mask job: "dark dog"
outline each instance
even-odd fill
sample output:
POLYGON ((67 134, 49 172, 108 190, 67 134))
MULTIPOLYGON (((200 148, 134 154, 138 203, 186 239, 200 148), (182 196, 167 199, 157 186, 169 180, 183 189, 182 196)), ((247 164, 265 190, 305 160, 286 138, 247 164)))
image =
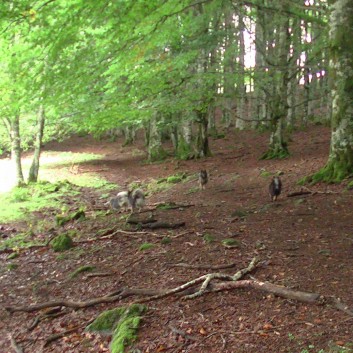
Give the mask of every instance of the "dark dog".
POLYGON ((269 194, 271 198, 271 201, 276 201, 278 196, 281 194, 282 184, 280 177, 274 176, 269 186, 269 194))
POLYGON ((206 184, 208 183, 208 175, 206 170, 201 170, 199 174, 199 182, 200 188, 201 190, 205 189, 206 184))

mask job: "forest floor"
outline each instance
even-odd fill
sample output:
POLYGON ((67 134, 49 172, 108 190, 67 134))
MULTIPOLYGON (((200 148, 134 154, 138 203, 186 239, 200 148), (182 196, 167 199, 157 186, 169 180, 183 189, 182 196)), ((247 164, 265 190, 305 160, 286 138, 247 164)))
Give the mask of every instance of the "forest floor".
MULTIPOLYGON (((110 191, 111 197, 131 183, 141 183, 142 188, 154 180, 184 172, 191 177, 148 195, 146 209, 138 216, 147 218, 151 211, 154 218, 163 222, 185 222, 185 226, 177 229, 136 230, 126 225, 124 214, 101 211, 107 209, 97 190, 87 188, 83 194, 67 199, 67 204, 73 210, 85 205, 87 219, 74 221, 50 231, 59 233, 70 229, 78 232, 75 241, 94 240, 79 243, 72 249, 59 254, 46 247, 21 251, 18 257, 10 261, 7 252, 0 253, 0 353, 15 352, 10 346, 10 334, 25 352, 108 352, 110 337, 85 332, 83 327, 43 348, 43 342, 51 335, 86 323, 104 310, 127 304, 141 297, 132 296, 113 303, 97 305, 82 309, 69 309, 61 316, 41 321, 32 331, 27 328, 40 313, 17 312, 10 314, 5 310, 5 306, 28 305, 58 299, 81 301, 106 295, 122 288, 163 289, 173 288, 207 273, 218 272, 232 274, 246 267, 254 256, 260 257, 260 264, 250 274, 257 279, 294 289, 338 298, 353 309, 353 236, 352 227, 353 191, 347 190, 345 182, 340 185, 317 184, 308 188, 317 193, 287 198, 287 194, 301 190, 297 183, 299 179, 314 172, 324 165, 328 156, 330 133, 328 128, 316 126, 306 131, 293 132, 290 144, 291 157, 284 160, 259 161, 259 157, 266 149, 269 135, 250 132, 233 133, 222 139, 211 139, 210 146, 213 154, 211 158, 178 162, 171 158, 162 163, 146 164, 142 141, 131 147, 121 147, 121 140, 115 142, 97 141, 87 137, 76 137, 61 143, 49 143, 44 150, 99 153, 104 157, 77 165, 74 172, 80 175, 92 171, 120 187, 110 191), (277 202, 270 202, 268 191, 271 175, 282 171, 283 191, 277 202), (84 272, 70 279, 71 272, 84 265, 95 266, 97 272, 109 273, 104 277, 92 276, 95 272, 84 272), (197 171, 207 169, 210 175, 206 190, 198 190, 197 171), (170 202, 189 206, 170 209, 156 209, 155 205, 162 202, 170 202), (116 235, 99 239, 98 234, 102 230, 113 229, 116 235), (226 239, 236 239, 239 246, 228 248, 221 242, 226 239), (211 266, 234 264, 231 268, 215 270, 211 266), (141 244, 154 244, 142 251, 141 244), (188 264, 183 267, 174 266, 181 263, 188 264)), ((188 352, 193 353, 240 352, 291 352, 348 352, 353 342, 353 318, 342 311, 327 305, 308 304, 275 296, 258 290, 242 288, 205 294, 195 299, 186 300, 174 295, 146 303, 148 309, 142 320, 132 352, 188 352)), ((1 234, 11 230, 11 235, 24 230, 28 223, 1 224, 1 234)), ((45 211, 34 214, 38 220, 54 221, 55 212, 45 211)), ((49 237, 50 232, 34 232, 33 237, 49 237)))

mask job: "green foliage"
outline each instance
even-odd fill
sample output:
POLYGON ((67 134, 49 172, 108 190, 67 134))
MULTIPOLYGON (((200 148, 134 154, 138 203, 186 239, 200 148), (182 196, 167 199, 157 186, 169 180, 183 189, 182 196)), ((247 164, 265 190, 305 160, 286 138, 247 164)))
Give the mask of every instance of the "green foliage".
POLYGON ((69 278, 72 279, 78 276, 80 273, 85 272, 90 272, 94 270, 95 270, 95 266, 87 265, 85 265, 78 268, 69 275, 69 278))
POLYGON ((143 244, 139 247, 140 252, 141 251, 143 251, 148 250, 154 247, 155 245, 151 243, 145 243, 143 244))
POLYGON ((112 339, 110 347, 110 351, 113 353, 124 353, 126 347, 132 344, 136 338, 136 334, 141 320, 141 315, 147 310, 146 306, 139 304, 133 304, 128 307, 123 307, 105 311, 98 316, 95 321, 86 327, 86 331, 93 332, 97 332, 103 334, 112 334, 112 339))
POLYGON ((50 243, 51 248, 56 252, 61 252, 69 249, 73 247, 74 246, 72 238, 67 234, 65 233, 63 234, 61 234, 52 239, 52 240, 50 243))

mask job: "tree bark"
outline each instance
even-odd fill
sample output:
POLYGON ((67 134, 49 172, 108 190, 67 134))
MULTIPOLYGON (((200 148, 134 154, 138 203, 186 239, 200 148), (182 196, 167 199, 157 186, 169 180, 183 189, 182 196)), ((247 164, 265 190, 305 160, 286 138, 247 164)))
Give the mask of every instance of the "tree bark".
POLYGON ((16 115, 14 118, 9 120, 10 124, 11 151, 11 158, 14 163, 15 163, 16 173, 16 186, 20 186, 24 184, 24 180, 21 161, 21 143, 20 130, 19 115, 16 115))
POLYGON ((37 118, 37 130, 35 142, 34 147, 34 151, 32 163, 29 171, 28 182, 37 182, 38 178, 40 157, 42 141, 44 131, 45 123, 45 111, 43 105, 40 105, 37 118))
POLYGON ((158 126, 158 122, 160 118, 160 114, 158 113, 154 113, 154 114, 150 120, 149 128, 148 151, 148 160, 151 162, 162 160, 166 158, 166 153, 163 148, 162 145, 161 138, 161 134, 158 126))
POLYGON ((353 2, 350 0, 337 0, 333 2, 332 12, 330 18, 330 53, 329 51, 330 60, 329 71, 332 96, 332 128, 330 150, 328 161, 325 167, 311 177, 312 181, 339 182, 353 173, 353 54, 353 2))

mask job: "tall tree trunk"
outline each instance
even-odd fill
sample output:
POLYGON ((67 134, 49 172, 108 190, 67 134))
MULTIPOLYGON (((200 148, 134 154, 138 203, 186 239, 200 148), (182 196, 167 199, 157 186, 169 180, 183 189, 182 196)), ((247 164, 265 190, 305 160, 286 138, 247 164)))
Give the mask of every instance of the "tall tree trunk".
POLYGON ((184 117, 181 124, 179 125, 178 130, 178 142, 177 146, 176 153, 175 152, 177 158, 183 160, 187 160, 195 158, 195 153, 193 143, 192 121, 190 117, 184 117))
POLYGON ((235 59, 236 55, 235 36, 235 26, 233 17, 234 11, 230 6, 225 9, 224 20, 225 32, 225 36, 223 48, 224 52, 223 67, 223 73, 224 77, 223 81, 223 93, 222 116, 222 120, 226 128, 228 128, 232 126, 234 122, 233 115, 232 111, 235 106, 234 99, 235 101, 234 71, 235 59))
POLYGON ((254 97, 256 101, 255 114, 252 118, 253 119, 252 126, 255 129, 264 124, 267 116, 266 107, 266 97, 264 89, 265 84, 265 78, 267 74, 265 67, 265 62, 264 57, 266 52, 265 19, 265 15, 263 11, 257 10, 257 19, 255 27, 256 38, 255 43, 256 52, 255 53, 255 64, 254 87, 254 97))
POLYGON ((282 16, 280 25, 278 27, 277 51, 278 61, 277 68, 270 68, 275 70, 275 77, 276 77, 274 90, 275 90, 270 103, 269 108, 271 116, 271 132, 269 148, 268 151, 260 158, 264 159, 284 158, 289 155, 287 144, 284 138, 283 132, 284 120, 287 116, 288 105, 287 104, 287 97, 289 76, 288 73, 288 55, 290 46, 289 23, 289 18, 283 15, 286 13, 286 4, 280 3, 282 16))
POLYGON ((209 147, 208 136, 208 124, 207 113, 201 112, 197 112, 198 133, 197 137, 196 146, 196 157, 200 158, 204 157, 208 157, 211 156, 211 152, 209 147))
POLYGON ((131 145, 134 143, 136 135, 136 131, 134 126, 132 125, 127 125, 129 126, 125 126, 123 130, 124 132, 124 141, 123 146, 126 146, 131 145))
POLYGON ((165 159, 167 155, 162 146, 161 138, 161 134, 160 130, 158 126, 158 123, 160 119, 160 114, 155 112, 150 120, 148 151, 148 159, 151 163, 152 162, 165 159))
POLYGON ((16 115, 14 118, 9 120, 10 124, 11 151, 11 158, 15 165, 16 171, 16 186, 20 186, 24 184, 24 180, 21 161, 21 143, 20 130, 19 115, 16 115))
POLYGON ((246 93, 245 82, 245 47, 244 32, 245 28, 243 20, 243 14, 241 10, 238 15, 238 19, 239 25, 238 24, 239 47, 239 58, 237 74, 238 77, 237 82, 237 112, 236 123, 235 127, 240 130, 243 130, 245 127, 245 97, 246 93))
POLYGON ((43 105, 40 105, 37 117, 37 129, 34 147, 34 151, 32 163, 29 171, 28 182, 37 182, 38 178, 39 168, 40 162, 39 164, 40 159, 41 147, 45 124, 45 111, 43 105))
POLYGON ((298 78, 298 59, 301 53, 300 43, 301 29, 299 23, 299 19, 295 18, 291 22, 290 26, 292 29, 291 51, 292 52, 288 53, 289 67, 288 90, 287 95, 287 100, 288 108, 286 120, 287 129, 291 130, 294 128, 296 121, 296 107, 295 109, 297 94, 298 78))
POLYGON ((325 167, 317 173, 312 176, 312 181, 339 182, 353 173, 353 54, 353 2, 350 0, 336 0, 333 4, 333 10, 330 17, 330 81, 332 96, 332 128, 330 150, 328 161, 325 167))

